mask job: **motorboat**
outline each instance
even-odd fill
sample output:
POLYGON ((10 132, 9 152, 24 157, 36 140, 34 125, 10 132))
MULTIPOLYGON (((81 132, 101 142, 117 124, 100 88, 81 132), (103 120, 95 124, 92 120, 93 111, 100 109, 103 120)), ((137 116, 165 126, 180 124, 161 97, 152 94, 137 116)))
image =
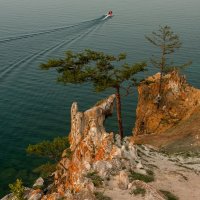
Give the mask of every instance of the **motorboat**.
POLYGON ((104 20, 113 16, 113 11, 111 9, 105 16, 103 19, 104 20))
POLYGON ((113 15, 113 13, 111 9, 107 14, 107 16, 112 17, 113 15))

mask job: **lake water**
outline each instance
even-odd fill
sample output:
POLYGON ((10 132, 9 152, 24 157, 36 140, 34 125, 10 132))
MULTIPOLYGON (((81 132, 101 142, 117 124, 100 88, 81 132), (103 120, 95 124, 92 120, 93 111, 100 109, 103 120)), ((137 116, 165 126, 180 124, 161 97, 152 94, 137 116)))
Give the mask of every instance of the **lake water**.
MULTIPOLYGON (((200 59, 200 0, 194 0, 115 0, 44 0, 0 0, 0 195, 5 194, 8 190, 8 183, 13 182, 17 178, 22 178, 26 183, 30 184, 36 176, 30 171, 40 163, 40 159, 27 156, 25 152, 26 146, 47 139, 68 134, 70 129, 70 108, 73 101, 78 101, 79 109, 83 111, 92 106, 96 101, 109 95, 114 91, 95 94, 89 84, 64 86, 56 83, 56 73, 52 71, 43 71, 39 69, 39 64, 50 58, 55 58, 63 56, 64 52, 69 49, 77 52, 87 48, 98 50, 113 54, 117 54, 121 52, 128 52, 128 61, 133 63, 138 61, 147 60, 155 51, 151 45, 145 40, 144 36, 158 29, 159 25, 170 25, 180 36, 183 46, 174 58, 178 62, 193 61, 192 66, 185 71, 190 83, 196 87, 200 87, 200 71, 199 67, 200 59), (104 21, 100 18, 111 8, 114 13, 114 18, 104 21)), ((137 93, 128 97, 123 97, 123 110, 125 133, 129 136, 134 125, 137 93)), ((114 115, 106 124, 107 129, 117 131, 117 124, 114 115)), ((155 69, 149 68, 149 72, 139 76, 143 77, 154 73, 155 69)))

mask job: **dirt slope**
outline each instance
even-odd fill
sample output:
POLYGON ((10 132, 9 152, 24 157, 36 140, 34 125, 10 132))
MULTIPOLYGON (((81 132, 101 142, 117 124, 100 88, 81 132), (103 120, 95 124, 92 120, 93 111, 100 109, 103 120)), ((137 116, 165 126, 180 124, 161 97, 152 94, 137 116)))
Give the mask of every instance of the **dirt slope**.
POLYGON ((182 121, 177 125, 169 129, 165 132, 158 135, 157 134, 145 135, 141 135, 134 138, 134 142, 138 144, 150 144, 152 145, 170 152, 181 152, 192 151, 197 152, 195 151, 200 151, 200 108, 198 108, 191 117, 186 120, 182 121))

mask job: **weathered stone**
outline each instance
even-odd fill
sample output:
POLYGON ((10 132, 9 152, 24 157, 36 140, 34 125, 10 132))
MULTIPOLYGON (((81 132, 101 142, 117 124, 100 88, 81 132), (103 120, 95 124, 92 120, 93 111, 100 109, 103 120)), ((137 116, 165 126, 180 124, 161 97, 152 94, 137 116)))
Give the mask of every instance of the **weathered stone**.
POLYGON ((42 190, 38 189, 34 190, 33 190, 25 197, 29 200, 38 200, 42 199, 43 194, 42 190))
POLYGON ((96 198, 94 194, 90 191, 82 191, 79 193, 75 194, 74 199, 75 200, 96 200, 96 198))
POLYGON ((112 164, 110 162, 102 160, 103 161, 98 161, 93 164, 93 169, 98 172, 99 175, 103 178, 105 178, 112 168, 112 164))
POLYGON ((44 181, 42 177, 39 177, 35 182, 33 186, 34 187, 42 187, 44 183, 44 181))
POLYGON ((12 193, 11 193, 7 195, 2 198, 1 200, 16 200, 16 199, 12 193))
POLYGON ((84 112, 79 112, 77 103, 73 103, 71 109, 71 129, 69 137, 70 144, 70 148, 72 152, 70 159, 65 156, 66 152, 64 150, 61 161, 57 164, 57 169, 54 174, 55 179, 54 181, 55 193, 44 195, 42 199, 51 199, 59 197, 70 199, 86 199, 91 200, 95 199, 94 192, 96 187, 107 187, 112 188, 116 187, 125 190, 128 188, 129 181, 127 173, 122 169, 131 170, 132 167, 136 169, 136 160, 138 159, 137 154, 137 150, 132 143, 131 144, 128 137, 124 138, 122 143, 119 135, 116 135, 114 140, 114 133, 107 133, 103 125, 106 117, 112 114, 115 95, 111 95, 106 99, 102 101, 90 109, 84 112), (101 185, 95 184, 99 180, 101 185))
POLYGON ((118 134, 116 134, 115 137, 115 142, 116 146, 121 147, 121 136, 118 134))
MULTIPOLYGON (((41 200, 57 200, 64 199, 66 198, 62 196, 58 193, 54 192, 53 193, 43 196, 41 200)), ((65 199, 68 200, 75 200, 72 198, 73 199, 67 198, 65 199)))
POLYGON ((55 183, 58 191, 62 196, 66 190, 70 190, 78 193, 86 189, 92 188, 91 184, 85 176, 91 169, 92 166, 94 170, 98 171, 100 176, 105 177, 108 171, 113 166, 106 160, 112 160, 113 156, 118 155, 117 150, 118 150, 114 143, 113 133, 107 133, 103 125, 105 118, 112 113, 113 109, 113 104, 115 99, 115 95, 111 95, 111 96, 104 100, 99 104, 84 112, 79 112, 77 103, 72 103, 71 114, 71 131, 69 137, 70 143, 70 147, 72 152, 72 156, 70 160, 65 158, 61 160, 58 166, 58 169, 55 173, 55 183))
POLYGON ((127 173, 124 171, 120 171, 118 178, 118 185, 120 189, 125 190, 128 188, 129 183, 129 179, 127 173))

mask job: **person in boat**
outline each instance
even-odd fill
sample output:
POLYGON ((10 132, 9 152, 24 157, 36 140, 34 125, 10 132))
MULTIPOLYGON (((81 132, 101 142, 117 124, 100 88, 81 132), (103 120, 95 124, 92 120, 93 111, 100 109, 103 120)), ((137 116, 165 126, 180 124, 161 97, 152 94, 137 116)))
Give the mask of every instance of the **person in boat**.
POLYGON ((108 15, 112 16, 112 12, 111 9, 108 13, 108 15))

